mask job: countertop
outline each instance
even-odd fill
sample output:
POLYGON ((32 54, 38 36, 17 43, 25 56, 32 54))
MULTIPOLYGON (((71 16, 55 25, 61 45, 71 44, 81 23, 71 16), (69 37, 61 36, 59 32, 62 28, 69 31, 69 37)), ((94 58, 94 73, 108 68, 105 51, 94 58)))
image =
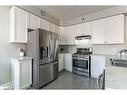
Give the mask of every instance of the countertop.
POLYGON ((33 59, 33 57, 25 56, 21 57, 10 57, 13 59, 17 59, 15 60, 21 61, 33 59))
POLYGON ((101 56, 105 56, 106 61, 105 64, 106 64, 105 67, 105 88, 112 89, 127 89, 127 68, 125 67, 113 66, 111 63, 110 59, 115 59, 113 60, 118 59, 123 60, 127 60, 127 56, 120 56, 114 55, 100 54, 92 54, 96 56, 96 55, 99 56, 97 55, 101 56))
POLYGON ((125 67, 113 66, 110 61, 110 59, 117 59, 127 60, 126 57, 127 59, 127 56, 117 56, 113 55, 115 56, 109 56, 107 60, 108 60, 106 64, 105 77, 105 84, 106 88, 117 89, 127 89, 127 68, 125 67))

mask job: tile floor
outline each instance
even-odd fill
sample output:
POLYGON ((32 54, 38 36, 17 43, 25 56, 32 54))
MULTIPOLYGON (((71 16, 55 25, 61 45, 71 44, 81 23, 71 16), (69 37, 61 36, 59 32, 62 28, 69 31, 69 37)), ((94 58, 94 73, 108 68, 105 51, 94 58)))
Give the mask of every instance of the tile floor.
POLYGON ((97 80, 93 78, 89 78, 73 74, 73 73, 65 71, 62 71, 59 75, 59 77, 54 81, 50 83, 41 89, 97 89, 96 81, 97 80))

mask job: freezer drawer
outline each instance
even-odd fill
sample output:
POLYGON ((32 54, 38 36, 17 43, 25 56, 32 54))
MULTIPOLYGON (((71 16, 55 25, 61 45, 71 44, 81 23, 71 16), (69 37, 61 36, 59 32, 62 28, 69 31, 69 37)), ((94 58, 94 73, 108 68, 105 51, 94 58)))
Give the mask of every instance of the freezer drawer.
POLYGON ((39 88, 42 87, 48 83, 52 81, 58 77, 58 62, 55 62, 53 63, 42 65, 39 67, 39 85, 38 83, 39 88))

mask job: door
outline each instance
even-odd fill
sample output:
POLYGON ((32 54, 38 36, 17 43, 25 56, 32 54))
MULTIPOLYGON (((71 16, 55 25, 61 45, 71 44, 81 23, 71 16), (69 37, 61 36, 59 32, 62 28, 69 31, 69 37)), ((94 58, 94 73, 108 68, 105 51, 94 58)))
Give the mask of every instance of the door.
POLYGON ((55 33, 51 32, 50 35, 50 60, 53 61, 58 61, 58 35, 55 33))
POLYGON ((37 16, 30 13, 29 14, 29 26, 28 27, 33 29, 40 28, 40 18, 37 16))
POLYGON ((50 63, 45 65, 40 65, 39 68, 39 82, 38 86, 41 87, 50 82, 57 78, 58 74, 58 63, 52 62, 54 63, 50 63))
POLYGON ((47 20, 41 19, 40 20, 40 25, 41 29, 43 29, 49 31, 49 22, 47 20))
POLYGON ((83 35, 84 31, 84 23, 79 24, 75 25, 75 36, 79 36, 83 35))
POLYGON ((21 88, 24 89, 22 88, 26 88, 30 86, 31 86, 32 82, 32 65, 30 64, 32 64, 31 60, 25 60, 27 61, 23 61, 19 64, 21 64, 21 88))
POLYGON ((107 18, 107 29, 106 36, 106 40, 108 44, 117 44, 124 43, 124 15, 119 15, 115 16, 107 18))
POLYGON ((92 44, 104 44, 106 39, 106 35, 105 37, 106 33, 106 19, 102 19, 98 20, 92 21, 92 44))
POLYGON ((83 35, 92 35, 92 23, 91 22, 88 22, 84 23, 83 35))
POLYGON ((65 54, 65 70, 72 72, 72 54, 65 54))
POLYGON ((23 43, 27 43, 28 39, 27 30, 28 26, 27 28, 28 24, 28 21, 27 23, 28 17, 27 12, 21 9, 16 7, 15 9, 15 13, 16 12, 14 17, 16 18, 12 19, 15 21, 15 42, 23 43))
POLYGON ((76 44, 75 35, 75 25, 71 26, 68 26, 67 29, 67 44, 70 45, 75 45, 76 44))
POLYGON ((64 70, 64 63, 65 65, 64 60, 65 60, 64 55, 63 53, 59 53, 59 63, 58 61, 59 65, 59 72, 63 70, 64 70))
POLYGON ((50 55, 51 57, 50 52, 50 32, 40 29, 38 29, 39 33, 39 54, 40 64, 44 64, 50 62, 50 55))

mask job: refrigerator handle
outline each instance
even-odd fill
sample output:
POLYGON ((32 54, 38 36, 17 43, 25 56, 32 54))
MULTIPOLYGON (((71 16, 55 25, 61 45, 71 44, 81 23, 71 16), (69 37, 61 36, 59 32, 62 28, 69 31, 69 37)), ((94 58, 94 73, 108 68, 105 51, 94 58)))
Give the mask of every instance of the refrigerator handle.
POLYGON ((49 35, 49 57, 51 61, 51 35, 49 35))
POLYGON ((58 40, 56 40, 55 43, 55 51, 54 55, 54 59, 55 61, 57 57, 58 45, 58 40))

